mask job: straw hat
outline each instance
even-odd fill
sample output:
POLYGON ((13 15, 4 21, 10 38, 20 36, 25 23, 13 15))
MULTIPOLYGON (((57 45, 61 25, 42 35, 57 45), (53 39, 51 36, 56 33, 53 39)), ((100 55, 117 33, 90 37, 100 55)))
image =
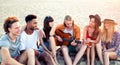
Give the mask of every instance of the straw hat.
POLYGON ((110 23, 116 25, 118 24, 113 20, 111 19, 103 19, 105 20, 101 22, 104 23, 110 23))

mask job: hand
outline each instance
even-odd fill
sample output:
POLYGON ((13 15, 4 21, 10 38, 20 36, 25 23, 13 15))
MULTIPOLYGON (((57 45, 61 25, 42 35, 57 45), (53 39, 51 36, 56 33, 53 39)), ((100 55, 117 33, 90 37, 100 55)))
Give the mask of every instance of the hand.
POLYGON ((37 56, 41 53, 37 50, 34 50, 35 54, 35 56, 37 56))
POLYGON ((105 46, 103 44, 102 49, 103 47, 103 52, 105 52, 107 50, 105 46))
POLYGON ((54 53, 50 52, 50 55, 54 58, 55 57, 54 53))
POLYGON ((86 41, 88 42, 91 42, 91 39, 89 38, 88 37, 86 41))
POLYGON ((76 46, 77 44, 77 42, 76 44, 74 39, 71 43, 72 46, 76 46))
POLYGON ((60 36, 56 36, 57 40, 61 42, 63 42, 62 38, 60 36))

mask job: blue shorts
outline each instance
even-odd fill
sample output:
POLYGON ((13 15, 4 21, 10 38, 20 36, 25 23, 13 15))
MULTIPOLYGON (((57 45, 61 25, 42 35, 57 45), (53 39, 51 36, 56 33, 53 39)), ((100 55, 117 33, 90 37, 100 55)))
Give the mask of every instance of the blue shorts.
POLYGON ((50 50, 50 46, 49 42, 45 41, 44 44, 47 48, 48 49, 50 50))
POLYGON ((40 45, 38 50, 40 53, 44 53, 44 50, 42 46, 40 45))

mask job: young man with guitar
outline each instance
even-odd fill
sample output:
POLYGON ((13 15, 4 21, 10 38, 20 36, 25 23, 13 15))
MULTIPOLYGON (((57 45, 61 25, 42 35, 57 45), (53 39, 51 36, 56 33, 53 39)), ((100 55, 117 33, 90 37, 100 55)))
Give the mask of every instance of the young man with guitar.
POLYGON ((69 55, 69 51, 70 53, 73 52, 77 52, 76 49, 80 42, 79 39, 80 41, 80 29, 78 25, 77 27, 76 23, 75 25, 73 19, 70 17, 72 16, 66 15, 64 21, 64 23, 59 25, 56 27, 56 32, 55 30, 56 35, 55 36, 57 40, 56 44, 57 46, 61 46, 63 55, 66 63, 66 65, 72 65, 72 61, 69 55))

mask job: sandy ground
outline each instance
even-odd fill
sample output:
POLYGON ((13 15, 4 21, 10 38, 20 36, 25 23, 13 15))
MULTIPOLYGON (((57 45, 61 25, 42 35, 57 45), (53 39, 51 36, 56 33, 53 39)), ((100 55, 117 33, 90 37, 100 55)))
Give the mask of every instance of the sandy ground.
POLYGON ((37 25, 40 27, 42 26, 43 22, 45 16, 50 15, 54 18, 55 22, 55 24, 57 24, 62 23, 65 15, 71 15, 75 21, 75 23, 79 25, 82 30, 84 26, 88 24, 89 20, 89 17, 87 17, 91 14, 99 14, 101 16, 101 20, 105 19, 106 18, 110 18, 114 20, 119 24, 118 27, 119 32, 120 30, 120 0, 86 0, 88 1, 80 0, 0 0, 0 28, 1 32, 0 30, 0 35, 4 34, 3 31, 2 25, 4 21, 5 18, 9 16, 17 16, 20 20, 21 25, 24 25, 25 23, 24 19, 26 15, 31 14, 36 14, 38 17, 39 24, 37 25))

